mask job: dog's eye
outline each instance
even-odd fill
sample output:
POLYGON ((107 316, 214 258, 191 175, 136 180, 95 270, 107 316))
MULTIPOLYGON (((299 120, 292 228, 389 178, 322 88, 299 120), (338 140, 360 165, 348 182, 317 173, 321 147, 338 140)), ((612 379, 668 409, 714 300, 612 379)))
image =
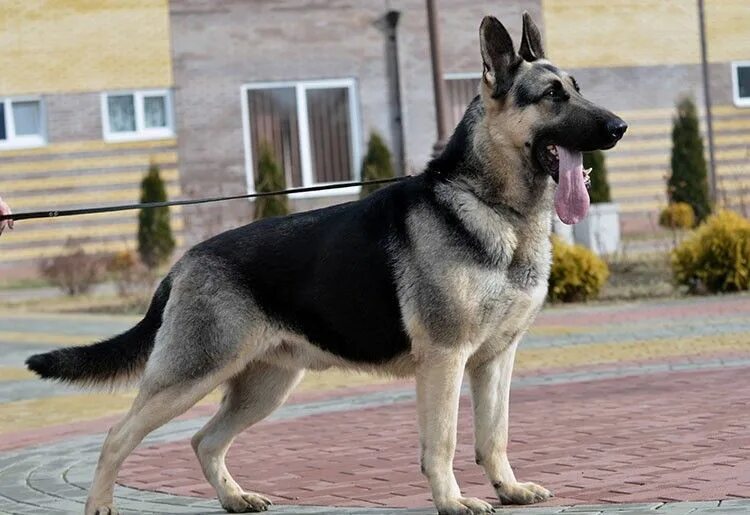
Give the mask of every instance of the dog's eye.
POLYGON ((556 101, 565 100, 570 97, 565 91, 562 84, 558 81, 555 81, 545 92, 543 96, 551 99, 556 101))

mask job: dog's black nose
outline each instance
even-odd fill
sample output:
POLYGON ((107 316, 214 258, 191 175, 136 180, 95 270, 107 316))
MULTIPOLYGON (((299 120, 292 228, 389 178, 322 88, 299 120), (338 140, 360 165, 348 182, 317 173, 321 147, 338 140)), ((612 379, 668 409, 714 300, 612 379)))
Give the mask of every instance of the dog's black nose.
POLYGON ((623 136, 626 131, 628 126, 623 120, 618 118, 614 118, 607 122, 607 131, 615 141, 619 141, 623 136))

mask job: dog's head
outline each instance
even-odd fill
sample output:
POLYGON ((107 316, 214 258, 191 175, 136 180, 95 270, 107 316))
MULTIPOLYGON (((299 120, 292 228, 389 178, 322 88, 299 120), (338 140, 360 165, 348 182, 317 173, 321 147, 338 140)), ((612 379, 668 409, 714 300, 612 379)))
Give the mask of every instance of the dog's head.
POLYGON ((626 123, 611 112, 584 99, 574 78, 545 59, 540 32, 528 14, 524 12, 522 40, 517 53, 509 33, 495 17, 485 17, 480 26, 480 43, 483 66, 481 93, 490 138, 494 144, 512 147, 522 155, 527 167, 532 169, 533 173, 551 176, 558 186, 555 196, 555 206, 559 216, 565 223, 575 223, 585 216, 589 201, 585 185, 587 172, 583 170, 581 152, 612 148, 623 136, 627 128, 626 123))

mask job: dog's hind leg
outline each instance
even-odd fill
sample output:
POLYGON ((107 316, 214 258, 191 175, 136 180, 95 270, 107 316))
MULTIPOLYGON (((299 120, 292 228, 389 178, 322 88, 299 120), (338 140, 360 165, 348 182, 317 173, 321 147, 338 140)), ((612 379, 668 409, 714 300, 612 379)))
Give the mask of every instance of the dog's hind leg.
POLYGON ((265 418, 284 402, 292 390, 303 376, 303 370, 282 368, 274 365, 256 362, 249 365, 242 371, 227 382, 227 389, 219 410, 214 416, 193 438, 191 442, 207 480, 215 489, 222 506, 229 512, 265 511, 271 502, 260 494, 244 491, 231 476, 225 465, 225 458, 227 451, 233 440, 241 431, 265 418))
POLYGON ((172 385, 165 388, 155 388, 149 385, 142 387, 126 417, 111 428, 103 445, 86 505, 85 515, 108 515, 118 513, 113 505, 113 491, 117 474, 124 460, 149 433, 187 410, 223 381, 214 375, 200 380, 172 385))
POLYGON ((258 349, 245 344, 258 339, 253 337, 253 332, 264 332, 264 326, 248 316, 243 309, 246 305, 234 292, 215 282, 194 274, 176 281, 142 377, 139 393, 126 417, 111 429, 104 443, 86 505, 86 515, 108 515, 116 512, 113 506, 113 493, 115 480, 122 463, 147 434, 186 411, 207 394, 242 370, 258 349))

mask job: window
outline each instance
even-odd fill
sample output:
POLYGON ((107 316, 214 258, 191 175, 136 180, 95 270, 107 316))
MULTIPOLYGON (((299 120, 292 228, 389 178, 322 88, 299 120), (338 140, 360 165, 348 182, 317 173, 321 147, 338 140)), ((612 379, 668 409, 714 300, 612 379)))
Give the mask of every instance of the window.
POLYGON ((43 105, 39 98, 0 98, 0 149, 40 146, 45 144, 45 133, 43 105))
MULTIPOLYGON (((258 178, 257 171, 261 148, 267 144, 284 172, 287 187, 302 187, 316 184, 352 181, 359 177, 360 143, 355 83, 352 79, 252 84, 242 87, 243 117, 245 140, 246 164, 249 190, 253 190, 258 178)), ((335 193, 352 193, 355 189, 343 188, 335 193)))
POLYGON ((477 73, 455 73, 455 74, 445 74, 447 112, 446 114, 447 120, 450 130, 456 127, 463 117, 467 107, 471 102, 479 93, 479 82, 482 76, 477 73))
POLYGON ((750 61, 745 61, 741 62, 732 62, 732 77, 734 102, 736 106, 750 107, 750 61))
POLYGON ((171 96, 168 90, 148 90, 144 91, 106 93, 102 95, 102 115, 104 139, 110 141, 165 138, 173 136, 171 101, 171 96))

